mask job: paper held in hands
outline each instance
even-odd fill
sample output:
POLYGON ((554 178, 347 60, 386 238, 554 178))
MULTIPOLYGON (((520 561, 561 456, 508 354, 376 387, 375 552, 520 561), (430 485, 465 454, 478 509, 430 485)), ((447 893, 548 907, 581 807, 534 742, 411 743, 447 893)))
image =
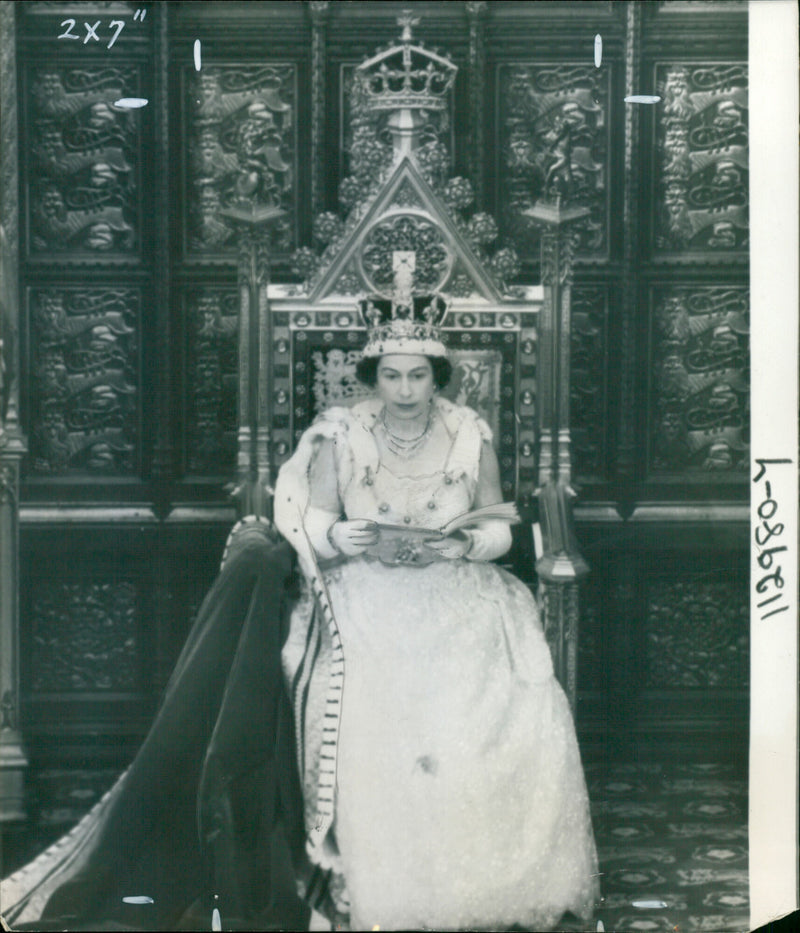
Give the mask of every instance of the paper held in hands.
POLYGON ((388 524, 377 523, 379 538, 377 544, 369 548, 366 553, 390 564, 403 564, 424 565, 444 558, 434 550, 425 546, 426 541, 441 540, 460 530, 479 526, 481 522, 489 520, 502 521, 512 524, 518 523, 520 519, 515 503, 499 503, 470 511, 457 516, 438 529, 406 525, 388 524))

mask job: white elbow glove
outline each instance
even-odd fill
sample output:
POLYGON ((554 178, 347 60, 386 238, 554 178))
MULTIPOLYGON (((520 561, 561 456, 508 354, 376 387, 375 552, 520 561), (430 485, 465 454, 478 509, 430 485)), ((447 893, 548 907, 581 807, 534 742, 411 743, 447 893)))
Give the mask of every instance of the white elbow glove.
POLYGON ((471 529, 467 532, 472 542, 466 556, 469 560, 478 561, 488 561, 496 559, 506 553, 511 545, 511 533, 509 525, 505 522, 489 520, 481 523, 479 528, 471 529))
POLYGON ((341 518, 341 513, 308 506, 303 516, 303 526, 310 542, 317 556, 325 560, 339 556, 339 552, 333 545, 328 535, 331 526, 341 518))

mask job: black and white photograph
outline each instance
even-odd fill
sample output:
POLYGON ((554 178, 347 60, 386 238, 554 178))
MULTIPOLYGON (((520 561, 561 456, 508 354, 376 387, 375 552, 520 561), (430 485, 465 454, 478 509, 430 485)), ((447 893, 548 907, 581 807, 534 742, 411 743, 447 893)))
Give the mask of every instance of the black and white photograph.
POLYGON ((0 0, 0 917, 7 930, 390 930, 745 933, 798 909, 797 716, 798 6, 790 0, 98 0, 0 0))

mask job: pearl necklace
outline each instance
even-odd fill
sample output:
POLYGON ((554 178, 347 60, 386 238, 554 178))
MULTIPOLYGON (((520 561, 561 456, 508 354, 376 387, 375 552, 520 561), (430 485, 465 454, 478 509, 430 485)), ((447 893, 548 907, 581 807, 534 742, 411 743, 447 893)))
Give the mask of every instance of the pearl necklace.
POLYGON ((381 412, 380 424, 388 449, 397 456, 407 460, 422 447, 430 435, 433 427, 434 406, 430 405, 426 424, 421 434, 412 438, 406 438, 396 435, 389 427, 386 420, 386 408, 381 412))

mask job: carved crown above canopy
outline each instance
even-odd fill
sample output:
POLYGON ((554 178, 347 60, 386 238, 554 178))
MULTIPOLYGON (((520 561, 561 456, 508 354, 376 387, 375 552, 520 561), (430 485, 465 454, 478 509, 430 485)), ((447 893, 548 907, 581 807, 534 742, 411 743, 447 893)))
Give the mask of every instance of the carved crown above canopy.
POLYGON ((415 253, 414 294, 445 291, 455 298, 495 304, 505 297, 518 297, 507 284, 518 274, 519 264, 515 250, 498 244, 498 225, 488 213, 473 212, 474 196, 470 182, 464 177, 445 177, 451 160, 445 141, 449 127, 449 96, 458 70, 448 57, 412 39, 412 26, 419 22, 406 13, 397 20, 403 31, 398 43, 375 54, 356 68, 351 81, 348 136, 350 173, 340 184, 340 200, 346 216, 330 212, 319 214, 314 223, 314 238, 324 249, 321 254, 306 246, 294 254, 295 271, 306 279, 300 292, 314 302, 368 293, 390 297, 393 286, 393 255, 398 251, 415 253))
POLYGON ((424 111, 446 109, 446 96, 454 84, 457 68, 449 59, 412 41, 412 27, 421 21, 407 12, 396 21, 403 27, 400 44, 379 52, 356 68, 356 80, 367 107, 373 110, 387 110, 397 113, 408 110, 424 119, 424 111))

